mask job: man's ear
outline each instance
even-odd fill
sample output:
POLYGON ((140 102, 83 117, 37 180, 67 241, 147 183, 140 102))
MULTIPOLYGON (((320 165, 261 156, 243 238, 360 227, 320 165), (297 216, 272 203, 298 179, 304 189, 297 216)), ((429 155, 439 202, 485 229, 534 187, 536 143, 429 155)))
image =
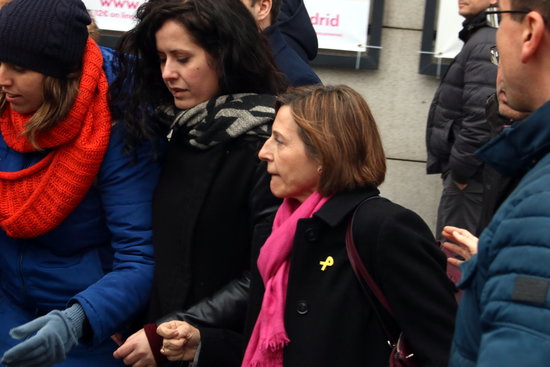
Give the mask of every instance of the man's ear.
POLYGON ((521 62, 525 63, 533 57, 539 49, 543 41, 546 30, 546 25, 541 14, 535 11, 532 11, 526 15, 522 23, 521 38, 522 43, 521 58, 521 62))
POLYGON ((272 0, 258 0, 258 4, 259 8, 257 15, 258 19, 258 23, 268 21, 270 25, 271 23, 271 16, 272 0))

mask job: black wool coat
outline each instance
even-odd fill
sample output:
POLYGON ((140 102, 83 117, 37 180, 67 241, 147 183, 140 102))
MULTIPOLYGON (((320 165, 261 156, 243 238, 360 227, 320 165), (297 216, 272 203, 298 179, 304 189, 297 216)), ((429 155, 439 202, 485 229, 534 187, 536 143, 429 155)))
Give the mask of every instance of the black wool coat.
POLYGON ((240 276, 249 268, 250 249, 262 245, 271 230, 271 217, 281 202, 270 193, 269 180, 264 163, 258 159, 257 154, 265 139, 257 136, 244 135, 206 150, 200 150, 180 142, 181 137, 176 134, 172 139, 169 152, 155 195, 153 205, 153 223, 156 264, 156 270, 148 319, 154 323, 173 311, 183 310, 205 297, 211 295, 231 280, 240 276))
MULTIPOLYGON (((365 198, 377 194, 377 190, 364 189, 337 194, 309 219, 303 219, 298 222, 291 258, 285 313, 285 325, 290 341, 284 351, 284 367, 358 366, 387 367, 390 349, 386 342, 386 337, 350 265, 345 248, 345 233, 347 224, 354 210, 365 198), (333 259, 333 265, 323 267, 329 256, 333 259)), ((393 307, 396 318, 395 322, 380 308, 381 313, 392 327, 395 336, 401 329, 422 366, 447 366, 453 332, 456 307, 453 285, 446 276, 446 258, 437 245, 429 228, 418 215, 386 199, 378 198, 367 201, 358 208, 353 228, 354 240, 365 265, 393 307)), ((248 332, 250 334, 263 297, 263 283, 256 269, 252 274, 248 332)))

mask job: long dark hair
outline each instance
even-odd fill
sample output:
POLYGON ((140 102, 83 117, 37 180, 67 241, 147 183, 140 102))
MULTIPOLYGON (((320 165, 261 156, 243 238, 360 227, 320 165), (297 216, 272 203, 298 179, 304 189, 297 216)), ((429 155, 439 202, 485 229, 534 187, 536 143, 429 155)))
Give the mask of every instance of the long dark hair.
POLYGON ((151 110, 157 106, 173 104, 173 98, 162 80, 156 44, 155 34, 167 20, 173 20, 183 25, 195 40, 213 59, 219 76, 219 85, 220 95, 236 93, 261 93, 276 94, 285 90, 287 86, 286 78, 277 69, 267 42, 260 33, 254 19, 240 0, 151 0, 141 5, 137 12, 138 25, 123 36, 120 42, 116 65, 117 79, 112 87, 112 107, 114 117, 125 122, 128 126, 127 148, 131 149, 143 138, 154 140, 161 130, 159 124, 154 122, 151 110))

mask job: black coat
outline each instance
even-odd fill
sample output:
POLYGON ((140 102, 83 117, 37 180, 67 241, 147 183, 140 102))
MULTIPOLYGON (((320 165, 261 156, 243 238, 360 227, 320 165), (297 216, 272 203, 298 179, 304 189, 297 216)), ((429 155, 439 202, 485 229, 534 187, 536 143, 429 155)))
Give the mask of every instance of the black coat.
POLYGON ((249 267, 250 249, 261 245, 271 230, 270 217, 280 203, 269 191, 269 178, 264 164, 258 160, 257 154, 265 139, 255 136, 245 135, 217 145, 207 150, 198 150, 179 141, 180 136, 175 134, 170 144, 170 148, 154 199, 154 214, 153 219, 156 271, 149 315, 150 321, 157 321, 170 312, 185 309, 205 297, 211 295, 232 279, 239 277, 249 267))
MULTIPOLYGON (((489 165, 484 165, 483 170, 483 183, 484 187, 482 205, 480 216, 480 221, 477 228, 477 233, 480 233, 487 227, 495 213, 500 206, 516 187, 521 179, 521 175, 517 175, 513 177, 503 175, 489 165)), ((499 109, 497 96, 494 94, 488 98, 486 108, 487 119, 491 129, 491 133, 492 137, 498 136, 505 127, 509 127, 514 121, 499 114, 497 109, 499 109)))
MULTIPOLYGON (((390 349, 386 343, 386 337, 351 268, 345 248, 345 229, 354 209, 366 198, 378 193, 375 189, 339 193, 329 201, 310 219, 303 219, 298 222, 292 253, 285 313, 285 325, 290 341, 284 352, 284 367, 361 366, 387 366, 390 349), (335 262, 323 271, 320 262, 324 261, 331 255, 335 262)), ((402 329, 408 342, 423 366, 446 366, 453 332, 456 307, 453 285, 445 275, 446 258, 437 246, 430 230, 418 215, 386 199, 372 199, 361 206, 356 215, 353 232, 356 245, 365 265, 388 299, 396 316, 396 322, 380 308, 381 313, 396 336, 402 329)), ((202 348, 198 367, 239 366, 239 357, 235 358, 235 335, 233 331, 201 328, 202 348)), ((261 306, 264 289, 258 271, 254 267, 252 274, 245 341, 250 334, 261 306)), ((224 304, 235 304, 233 299, 225 297, 224 304)), ((252 255, 257 258, 259 247, 252 255)))
MULTIPOLYGON (((323 206, 311 219, 301 219, 298 224, 292 253, 285 313, 285 327, 291 341, 285 349, 284 367, 331 366, 387 366, 389 351, 385 336, 350 266, 345 248, 345 230, 351 214, 360 202, 375 193, 368 190, 338 194, 323 206), (320 262, 325 260, 331 255, 335 263, 323 271, 320 262)), ((385 199, 375 199, 367 202, 357 210, 353 231, 356 246, 365 264, 393 307, 399 325, 403 330, 409 343, 424 366, 446 366, 454 325, 455 305, 452 285, 446 276, 446 259, 437 246, 429 228, 416 214, 385 199)))

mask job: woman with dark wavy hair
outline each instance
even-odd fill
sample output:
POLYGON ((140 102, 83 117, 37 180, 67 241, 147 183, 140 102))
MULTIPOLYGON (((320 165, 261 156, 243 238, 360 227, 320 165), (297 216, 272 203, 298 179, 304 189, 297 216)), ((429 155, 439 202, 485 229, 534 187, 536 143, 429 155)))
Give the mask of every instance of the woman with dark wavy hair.
MULTIPOLYGON (((248 268, 251 246, 262 243, 270 231, 270 215, 274 213, 279 202, 269 191, 269 178, 256 153, 269 136, 274 114, 274 95, 286 88, 285 77, 276 70, 267 44, 258 31, 255 21, 240 0, 171 0, 165 1, 148 1, 137 12, 138 24, 122 38, 121 44, 119 92, 112 101, 123 104, 127 109, 118 112, 127 119, 130 145, 144 134, 153 140, 160 134, 168 134, 170 139, 165 165, 154 197, 153 220, 156 271, 148 317, 151 322, 170 320, 173 312, 185 309, 203 298, 211 295, 231 280, 238 277, 248 268), (130 80, 134 86, 130 93, 125 93, 124 83, 130 80)), ((153 365, 161 361, 160 341, 154 324, 149 324, 128 339, 114 354, 128 365, 153 365)))
POLYGON ((210 66, 215 70, 218 79, 217 96, 241 93, 274 94, 285 90, 287 86, 286 78, 275 66, 268 43, 258 31, 254 19, 242 10, 248 10, 233 0, 216 1, 212 0, 151 0, 140 7, 137 12, 138 23, 135 28, 126 33, 120 41, 118 71, 119 76, 111 88, 117 105, 125 105, 124 110, 114 110, 115 116, 127 118, 128 128, 133 132, 130 138, 130 144, 143 134, 155 142, 158 133, 164 133, 163 124, 166 120, 163 114, 151 114, 151 108, 174 105, 180 109, 188 108, 178 106, 170 89, 166 84, 161 71, 161 61, 157 48, 156 33, 166 21, 171 20, 184 27, 191 40, 208 54, 210 66), (128 93, 128 79, 135 83, 132 90, 128 93))

